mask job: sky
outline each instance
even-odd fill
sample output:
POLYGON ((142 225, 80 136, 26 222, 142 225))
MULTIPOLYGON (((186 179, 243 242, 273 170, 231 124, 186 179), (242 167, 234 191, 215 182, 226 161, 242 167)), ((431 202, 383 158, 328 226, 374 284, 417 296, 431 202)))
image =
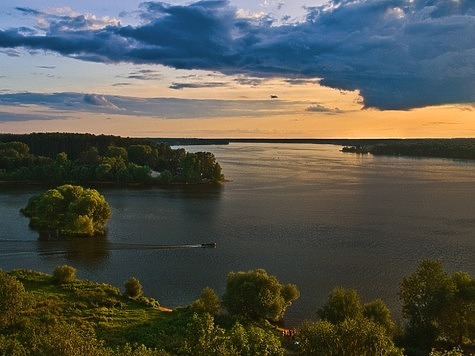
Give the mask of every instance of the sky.
POLYGON ((154 2, 105 0, 1 0, 0 5, 0 133, 55 132, 82 132, 138 137, 366 138, 455 137, 475 137, 475 0, 219 0, 154 2))

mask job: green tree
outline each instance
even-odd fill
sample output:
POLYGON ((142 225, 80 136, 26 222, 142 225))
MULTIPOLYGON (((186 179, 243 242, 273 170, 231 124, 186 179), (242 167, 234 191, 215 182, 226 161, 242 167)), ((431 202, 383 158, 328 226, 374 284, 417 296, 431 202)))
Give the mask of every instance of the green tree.
POLYGON ((233 355, 237 355, 237 353, 232 349, 228 338, 224 336, 225 333, 223 329, 215 325, 213 317, 208 313, 198 314, 194 313, 191 321, 187 326, 186 340, 183 345, 181 354, 193 356, 210 356, 233 355))
POLYGON ((355 319, 349 317, 343 321, 336 324, 330 322, 326 320, 320 320, 316 322, 306 321, 299 327, 296 334, 297 348, 300 355, 320 355, 324 356, 355 355, 402 355, 402 351, 395 346, 390 335, 387 334, 385 328, 378 324, 365 318, 359 317, 355 319))
POLYGON ((402 351, 395 346, 391 336, 387 334, 387 332, 384 327, 372 321, 364 318, 349 319, 351 318, 345 320, 337 326, 337 330, 339 342, 340 355, 396 355, 401 356, 403 355, 402 351))
POLYGON ((76 271, 77 271, 74 267, 67 265, 60 265, 62 266, 58 266, 54 269, 53 276, 54 281, 55 281, 60 284, 66 283, 70 283, 76 279, 76 271))
POLYGON ((34 229, 40 232, 40 236, 49 237, 76 236, 92 236, 105 234, 105 226, 110 216, 110 208, 104 197, 97 190, 91 189, 86 189, 80 186, 66 185, 62 185, 55 189, 51 189, 39 195, 31 197, 26 207, 20 210, 24 215, 30 218, 30 226, 34 229))
POLYGON ((299 354, 304 355, 329 355, 327 356, 337 355, 337 350, 338 338, 336 326, 331 322, 324 320, 320 320, 316 322, 312 322, 307 320, 300 325, 295 336, 296 343, 299 354))
POLYGON ((455 288, 449 303, 441 312, 440 319, 441 338, 449 340, 454 345, 462 345, 466 343, 475 343, 475 280, 472 276, 465 272, 456 272, 451 277, 453 283, 455 288))
POLYGON ((393 334, 395 329, 395 325, 392 320, 390 311, 386 304, 380 299, 377 299, 373 301, 363 305, 363 316, 368 319, 371 320, 385 328, 389 335, 393 334))
POLYGON ((362 314, 362 307, 359 295, 355 289, 348 289, 341 287, 335 287, 329 295, 327 303, 317 310, 317 314, 321 319, 326 320, 334 324, 342 322, 348 318, 359 318, 362 314))
POLYGON ((286 353, 282 347, 280 339, 275 333, 270 330, 266 330, 262 328, 254 326, 247 326, 246 328, 238 322, 233 325, 230 334, 231 344, 239 355, 248 356, 281 356, 286 353))
POLYGON ((44 325, 34 326, 28 332, 26 343, 30 351, 29 354, 33 355, 48 356, 46 355, 65 356, 77 355, 86 356, 106 356, 110 355, 110 350, 104 347, 103 341, 98 340, 93 330, 86 330, 77 325, 60 320, 51 321, 44 325))
POLYGON ((415 272, 405 277, 400 286, 399 296, 401 301, 403 316, 409 321, 406 330, 406 343, 428 352, 441 332, 441 321, 442 311, 447 309, 449 306, 455 291, 455 286, 451 278, 444 269, 441 262, 427 259, 421 262, 417 267, 415 272))
POLYGON ((143 292, 143 289, 141 284, 138 279, 134 278, 136 277, 132 277, 124 283, 125 290, 125 294, 130 297, 133 298, 137 298, 141 296, 143 292))
POLYGON ((19 319, 21 313, 29 304, 29 298, 22 283, 12 276, 0 270, 0 328, 11 326, 13 324, 19 319))
POLYGON ((201 311, 206 312, 214 316, 219 315, 221 308, 221 304, 218 296, 214 289, 207 287, 205 287, 202 292, 199 299, 198 299, 191 304, 192 308, 201 311))
POLYGON ((125 161, 129 160, 128 159, 128 154, 127 150, 123 147, 119 147, 111 145, 107 147, 106 156, 112 158, 121 158, 125 161))
POLYGON ((266 271, 262 269, 258 269, 245 272, 229 273, 227 277, 225 293, 223 297, 223 304, 231 315, 243 316, 252 319, 262 319, 277 320, 282 318, 287 307, 291 305, 292 301, 299 297, 299 293, 295 285, 282 285, 275 276, 268 275, 266 271))

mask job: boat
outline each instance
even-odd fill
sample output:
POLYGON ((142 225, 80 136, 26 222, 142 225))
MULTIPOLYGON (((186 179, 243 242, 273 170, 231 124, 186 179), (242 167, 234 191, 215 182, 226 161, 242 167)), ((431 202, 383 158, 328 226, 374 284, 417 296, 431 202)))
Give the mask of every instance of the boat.
POLYGON ((203 248, 216 248, 216 242, 213 242, 209 243, 202 243, 201 246, 203 248))

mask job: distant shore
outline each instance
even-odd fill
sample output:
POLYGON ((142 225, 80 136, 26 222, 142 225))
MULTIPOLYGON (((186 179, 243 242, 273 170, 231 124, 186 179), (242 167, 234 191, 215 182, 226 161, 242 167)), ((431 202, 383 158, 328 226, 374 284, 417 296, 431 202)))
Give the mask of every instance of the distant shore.
POLYGON ((458 138, 436 139, 432 138, 404 139, 300 139, 262 138, 236 138, 208 139, 186 138, 152 138, 150 139, 159 142, 163 142, 171 146, 202 145, 227 145, 231 143, 251 143, 255 144, 266 143, 291 144, 328 144, 342 146, 342 152, 348 153, 381 155, 429 158, 441 158, 471 160, 475 160, 475 138, 458 138))

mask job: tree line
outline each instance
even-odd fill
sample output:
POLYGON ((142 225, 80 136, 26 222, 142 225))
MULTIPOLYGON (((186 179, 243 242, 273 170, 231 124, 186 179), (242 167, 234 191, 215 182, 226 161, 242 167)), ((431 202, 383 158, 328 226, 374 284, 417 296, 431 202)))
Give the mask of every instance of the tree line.
POLYGON ((221 168, 214 155, 209 152, 190 153, 182 149, 172 149, 169 145, 149 140, 100 135, 59 133, 37 133, 25 135, 0 134, 0 180, 11 181, 50 183, 80 183, 111 182, 121 184, 158 184, 219 182, 224 179, 221 168))
POLYGON ((315 317, 303 322, 290 332, 278 326, 286 310, 300 296, 296 285, 282 283, 262 269, 228 273, 224 295, 220 296, 211 288, 204 288, 199 298, 186 307, 160 312, 158 301, 144 297, 141 283, 133 276, 124 283, 124 293, 115 287, 76 279, 76 270, 70 266, 58 266, 52 276, 33 271, 15 270, 8 273, 0 271, 0 354, 7 355, 161 355, 190 355, 194 356, 243 355, 249 356, 297 354, 301 355, 404 355, 459 356, 475 351, 475 279, 466 272, 447 273, 439 261, 423 260, 412 273, 405 277, 400 284, 399 293, 405 323, 398 325, 393 321, 388 307, 379 299, 364 303, 356 290, 340 287, 334 288, 323 305, 316 309, 315 317))
POLYGON ((344 146, 341 151, 345 152, 363 154, 370 153, 376 155, 407 156, 411 157, 424 157, 445 158, 460 159, 475 160, 475 139, 421 139, 419 140, 411 139, 405 140, 389 140, 368 145, 362 145, 344 146))

